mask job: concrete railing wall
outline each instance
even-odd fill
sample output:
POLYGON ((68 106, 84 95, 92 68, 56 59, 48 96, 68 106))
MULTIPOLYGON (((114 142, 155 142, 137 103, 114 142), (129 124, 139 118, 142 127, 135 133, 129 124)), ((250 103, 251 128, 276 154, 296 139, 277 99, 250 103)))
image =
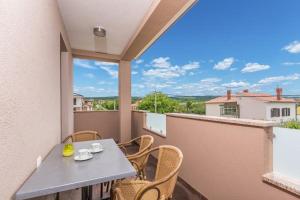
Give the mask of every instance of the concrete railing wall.
POLYGON ((272 171, 272 125, 261 121, 245 120, 236 119, 232 120, 210 117, 198 117, 194 115, 167 115, 167 125, 166 137, 159 136, 145 128, 145 113, 134 111, 132 114, 132 134, 134 138, 144 134, 151 134, 155 139, 155 146, 159 145, 168 144, 179 147, 183 151, 184 157, 184 161, 181 169, 180 176, 185 181, 210 200, 252 200, 256 199, 263 200, 294 200, 299 198, 262 181, 262 175, 272 171))
POLYGON ((99 132, 103 137, 104 138, 112 138, 116 140, 117 141, 119 141, 119 112, 117 111, 81 111, 77 112, 74 112, 74 131, 89 130, 94 130, 99 132))

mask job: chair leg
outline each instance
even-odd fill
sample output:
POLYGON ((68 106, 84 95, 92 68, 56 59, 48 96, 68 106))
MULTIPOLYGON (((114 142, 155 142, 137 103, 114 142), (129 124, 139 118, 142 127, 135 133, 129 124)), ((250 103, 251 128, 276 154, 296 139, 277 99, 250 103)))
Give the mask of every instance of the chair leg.
POLYGON ((55 200, 59 200, 59 193, 60 192, 56 193, 56 195, 55 200))
POLYGON ((93 186, 89 186, 88 189, 88 199, 91 200, 93 199, 93 186))
POLYGON ((106 185, 106 193, 108 193, 110 189, 110 183, 112 182, 107 182, 106 185))
POLYGON ((81 195, 82 193, 81 197, 82 195, 82 200, 87 200, 88 198, 88 193, 87 195, 88 189, 87 187, 83 187, 82 189, 81 187, 81 195))
POLYGON ((103 184, 105 183, 101 183, 100 186, 100 199, 104 198, 103 197, 103 191, 104 193, 103 188, 103 184))

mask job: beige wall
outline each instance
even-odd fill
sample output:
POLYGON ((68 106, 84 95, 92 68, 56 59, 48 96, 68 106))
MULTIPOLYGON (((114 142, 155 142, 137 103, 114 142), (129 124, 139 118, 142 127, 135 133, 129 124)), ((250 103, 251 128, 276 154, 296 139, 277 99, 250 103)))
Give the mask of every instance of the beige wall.
POLYGON ((266 106, 265 102, 261 101, 251 97, 241 97, 238 99, 238 103, 240 107, 240 118, 253 119, 263 120, 267 120, 266 115, 266 106))
POLYGON ((112 138, 116 140, 117 142, 119 139, 119 112, 117 111, 80 111, 74 113, 74 131, 89 130, 93 130, 97 131, 105 138, 112 138))
POLYGON ((62 139, 73 133, 74 124, 73 103, 73 63, 72 54, 69 52, 62 52, 61 55, 61 111, 61 127, 61 135, 62 139))
POLYGON ((209 116, 219 116, 221 115, 220 110, 220 104, 206 104, 206 115, 209 116))
MULTIPOLYGON (((36 160, 38 156, 44 157, 55 145, 60 142, 61 130, 60 97, 60 31, 66 39, 56 1, 50 0, 45 0, 41 1, 31 0, 24 1, 14 0, 0 0, 0 106, 1 104, 0 114, 0 199, 6 200, 11 198, 13 194, 36 167, 36 160)), ((68 41, 66 41, 68 49, 70 49, 68 41)))
POLYGON ((182 118, 167 116, 167 137, 163 138, 143 129, 144 119, 143 120, 144 113, 134 111, 132 115, 132 132, 134 137, 144 134, 150 134, 154 136, 155 140, 155 145, 168 144, 174 145, 180 148, 183 152, 184 156, 184 160, 180 175, 182 178, 210 200, 252 200, 256 199, 263 200, 293 200, 298 198, 262 182, 262 175, 271 170, 272 161, 271 148, 271 140, 267 135, 267 131, 271 132, 270 128, 247 126, 238 124, 220 123, 211 121, 182 118))
POLYGON ((119 74, 118 72, 119 80, 119 107, 120 127, 120 141, 123 142, 129 141, 131 138, 131 64, 129 61, 125 61, 121 60, 119 64, 119 74))

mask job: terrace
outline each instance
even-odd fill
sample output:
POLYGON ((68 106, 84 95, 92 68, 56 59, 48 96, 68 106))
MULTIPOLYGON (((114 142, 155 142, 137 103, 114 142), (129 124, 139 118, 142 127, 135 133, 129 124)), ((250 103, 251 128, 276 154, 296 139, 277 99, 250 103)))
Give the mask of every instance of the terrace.
MULTIPOLYGON (((1 4, 0 18, 2 35, 0 39, 1 59, 0 78, 2 106, 0 113, 0 157, 2 161, 0 165, 0 199, 14 199, 16 192, 36 168, 39 161, 47 157, 48 153, 67 136, 77 131, 86 130, 95 130, 102 134, 104 138, 112 138, 116 141, 124 142, 145 134, 152 135, 154 139, 154 146, 167 144, 176 146, 182 150, 184 159, 179 175, 179 183, 175 190, 174 198, 180 199, 180 186, 197 196, 208 200, 257 199, 288 200, 299 199, 300 193, 299 161, 296 157, 299 153, 299 133, 282 134, 285 130, 275 127, 275 122, 171 113, 166 115, 131 110, 131 61, 137 58, 143 53, 177 20, 197 2, 193 0, 144 0, 120 1, 116 0, 106 1, 93 0, 89 1, 73 0, 18 1, 12 0, 1 4), (119 99, 120 105, 118 111, 91 111, 73 112, 73 58, 82 58, 117 63, 119 67, 119 99), (107 30, 105 39, 93 36, 93 27, 101 25, 107 30)), ((44 198, 55 198, 51 195, 44 198)), ((190 199, 196 199, 193 195, 190 199)))

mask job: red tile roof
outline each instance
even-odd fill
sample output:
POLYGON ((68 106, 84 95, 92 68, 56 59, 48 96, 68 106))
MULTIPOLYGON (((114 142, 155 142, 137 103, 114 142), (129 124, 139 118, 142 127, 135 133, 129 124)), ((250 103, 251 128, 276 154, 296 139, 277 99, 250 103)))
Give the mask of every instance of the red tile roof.
POLYGON ((295 103, 297 102, 293 99, 284 98, 282 97, 279 101, 276 96, 274 96, 267 94, 261 93, 257 93, 241 92, 236 95, 232 95, 230 100, 227 99, 227 96, 218 97, 213 99, 206 102, 207 104, 224 103, 232 103, 237 102, 237 98, 240 97, 252 97, 258 100, 260 100, 265 102, 269 102, 286 103, 295 103))

